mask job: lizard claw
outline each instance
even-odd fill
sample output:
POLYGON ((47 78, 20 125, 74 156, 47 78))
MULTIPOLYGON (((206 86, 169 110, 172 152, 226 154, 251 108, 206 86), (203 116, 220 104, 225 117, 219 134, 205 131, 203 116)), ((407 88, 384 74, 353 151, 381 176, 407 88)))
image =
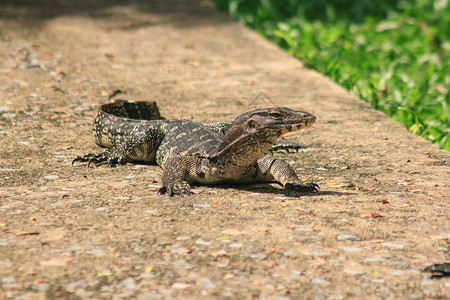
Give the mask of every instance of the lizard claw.
POLYGON ((71 165, 73 167, 75 162, 80 160, 82 158, 80 156, 76 157, 76 158, 72 160, 71 165))
POLYGON ((318 184, 312 182, 310 183, 304 183, 300 181, 296 182, 289 182, 284 185, 285 189, 289 191, 308 192, 318 192, 318 191, 320 188, 318 184))
POLYGON ((163 195, 167 193, 170 196, 178 195, 182 195, 184 194, 189 195, 191 194, 190 189, 190 185, 187 183, 172 183, 174 184, 164 185, 160 187, 157 193, 160 195, 163 195))
POLYGON ((95 154, 86 154, 83 156, 78 156, 72 160, 71 165, 73 167, 76 161, 77 162, 88 162, 87 166, 89 167, 92 161, 94 160, 94 163, 96 159, 95 154))
POLYGON ((95 166, 99 165, 105 162, 108 166, 113 167, 117 164, 121 164, 125 161, 122 156, 114 156, 110 157, 111 155, 106 152, 102 152, 104 153, 96 154, 90 153, 86 154, 83 156, 78 156, 72 161, 71 165, 74 166, 75 162, 87 162, 87 167, 90 167, 92 163, 95 166))

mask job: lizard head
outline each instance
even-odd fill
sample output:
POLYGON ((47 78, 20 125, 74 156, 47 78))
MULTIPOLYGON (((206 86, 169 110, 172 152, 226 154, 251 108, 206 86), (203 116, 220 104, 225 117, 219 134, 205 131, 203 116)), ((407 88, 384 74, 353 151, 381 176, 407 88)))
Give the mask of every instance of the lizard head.
POLYGON ((260 109, 248 112, 241 115, 236 118, 231 125, 230 129, 226 133, 222 142, 219 146, 217 152, 223 151, 227 148, 233 148, 233 151, 237 151, 237 148, 246 148, 251 147, 257 152, 262 154, 270 149, 271 145, 281 136, 284 134, 306 128, 313 124, 317 120, 315 116, 307 112, 293 110, 283 107, 260 109))
POLYGON ((290 132, 299 130, 308 127, 314 123, 317 117, 307 112, 291 110, 291 109, 283 107, 274 108, 260 109, 248 112, 241 115, 236 118, 231 125, 232 127, 236 126, 240 126, 250 131, 254 130, 259 131, 269 130, 270 131, 280 131, 280 134, 284 134, 290 132))

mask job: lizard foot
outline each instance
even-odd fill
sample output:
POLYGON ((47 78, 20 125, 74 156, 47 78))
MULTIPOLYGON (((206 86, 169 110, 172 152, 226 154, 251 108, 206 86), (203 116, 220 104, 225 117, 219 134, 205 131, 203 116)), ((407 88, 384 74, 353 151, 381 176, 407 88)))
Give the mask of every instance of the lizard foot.
POLYGON ((88 153, 83 156, 79 156, 74 159, 71 164, 73 167, 75 162, 88 162, 87 166, 88 168, 92 162, 95 166, 105 163, 109 166, 113 167, 117 164, 121 164, 122 160, 122 157, 111 158, 107 158, 109 157, 103 153, 98 154, 88 153))
POLYGON ((190 185, 187 183, 171 183, 173 184, 164 185, 158 189, 158 194, 162 195, 167 194, 170 196, 186 194, 189 195, 191 194, 190 189, 190 185))
POLYGON ((287 182, 284 186, 287 191, 293 191, 309 193, 312 192, 318 192, 319 188, 320 189, 318 184, 314 183, 304 183, 300 181, 298 181, 293 182, 287 182))

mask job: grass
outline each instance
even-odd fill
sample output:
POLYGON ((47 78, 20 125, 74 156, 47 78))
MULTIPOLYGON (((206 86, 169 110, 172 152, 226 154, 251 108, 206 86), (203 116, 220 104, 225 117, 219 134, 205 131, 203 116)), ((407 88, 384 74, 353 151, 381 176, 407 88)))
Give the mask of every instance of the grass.
POLYGON ((449 0, 318 0, 211 0, 221 9, 284 48, 292 55, 302 60, 306 66, 313 68, 326 75, 349 91, 406 126, 413 133, 419 135, 439 145, 442 149, 450 151, 450 9, 449 0))

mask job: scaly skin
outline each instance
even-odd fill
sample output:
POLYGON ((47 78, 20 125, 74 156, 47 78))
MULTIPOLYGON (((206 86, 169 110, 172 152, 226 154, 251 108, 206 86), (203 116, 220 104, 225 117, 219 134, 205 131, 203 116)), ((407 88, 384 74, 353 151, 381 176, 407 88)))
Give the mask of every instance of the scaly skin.
POLYGON ((156 163, 163 168, 162 183, 159 193, 173 195, 190 194, 190 184, 210 185, 228 183, 277 182, 283 185, 286 189, 304 192, 315 192, 319 186, 313 183, 305 184, 299 180, 293 169, 285 162, 277 159, 262 157, 279 137, 287 133, 305 128, 314 123, 316 118, 309 113, 281 107, 255 110, 238 116, 231 125, 224 123, 202 124, 186 120, 163 120, 158 114, 151 114, 155 110, 144 103, 134 104, 121 102, 102 106, 94 124, 93 131, 96 143, 109 149, 99 154, 88 154, 75 158, 72 164, 77 161, 99 164, 104 163, 111 165, 142 161, 148 163, 156 163), (149 109, 144 114, 133 110, 149 109))

